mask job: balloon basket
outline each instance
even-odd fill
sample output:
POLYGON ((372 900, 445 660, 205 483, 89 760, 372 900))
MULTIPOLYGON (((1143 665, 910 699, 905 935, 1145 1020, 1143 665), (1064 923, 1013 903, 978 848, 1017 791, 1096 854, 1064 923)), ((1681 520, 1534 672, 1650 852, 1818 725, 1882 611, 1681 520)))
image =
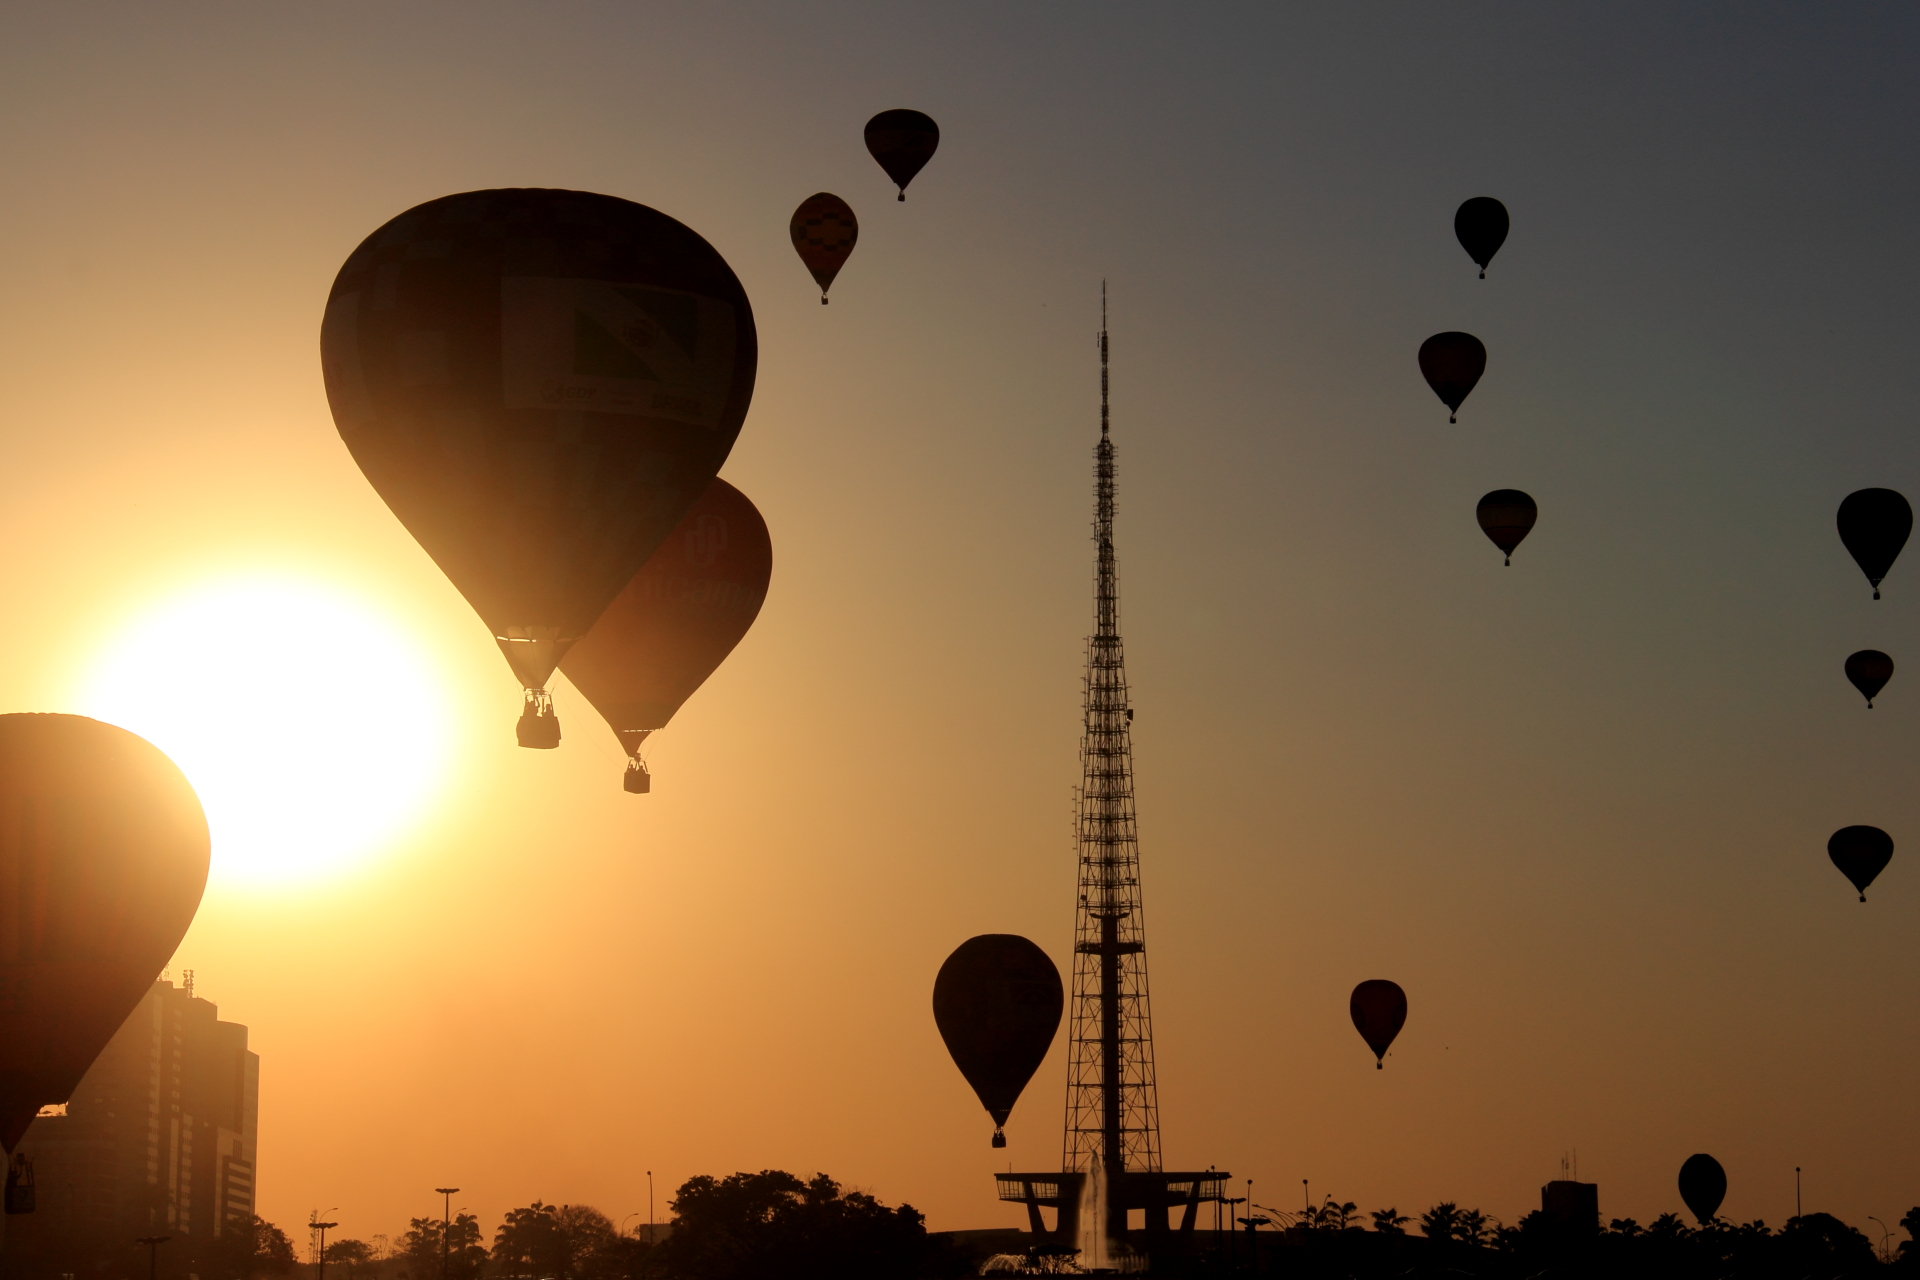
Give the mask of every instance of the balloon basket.
POLYGON ((625 792, 633 794, 650 794, 650 774, 638 760, 630 761, 623 780, 623 788, 625 792))
POLYGON ((557 748, 561 740, 561 731, 549 694, 542 690, 527 692, 523 713, 516 725, 516 737, 519 746, 523 748, 548 750, 557 748))

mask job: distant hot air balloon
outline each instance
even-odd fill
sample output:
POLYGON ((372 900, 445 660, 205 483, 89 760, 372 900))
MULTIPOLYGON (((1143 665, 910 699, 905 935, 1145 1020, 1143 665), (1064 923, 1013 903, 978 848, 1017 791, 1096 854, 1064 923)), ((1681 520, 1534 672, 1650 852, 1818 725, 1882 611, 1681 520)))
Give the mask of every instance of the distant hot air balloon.
POLYGON ((1057 969, 1044 951, 1022 936, 990 933, 969 939, 950 955, 938 972, 932 996, 935 1021, 953 1060, 996 1124, 991 1146, 1005 1147, 1002 1128, 1025 1085, 1044 1059, 1060 1022, 1064 1003, 1063 986, 1057 969))
POLYGON ((790 221, 790 234, 794 248, 820 288, 822 305, 828 304, 827 291, 855 247, 858 234, 857 220, 851 208, 839 196, 823 192, 809 197, 796 209, 790 221))
POLYGON ((1481 498, 1476 509, 1477 520, 1484 533, 1506 555, 1505 563, 1510 566, 1512 553, 1536 523, 1537 507, 1533 499, 1521 490, 1503 489, 1490 492, 1481 498))
POLYGON ((1873 707, 1873 699, 1890 679, 1894 671, 1894 663, 1888 654, 1875 650, 1862 650, 1854 653, 1847 658, 1845 664, 1845 673, 1848 679, 1865 696, 1869 710, 1873 707))
POLYGON ((1457 421, 1457 410, 1473 389, 1484 372, 1487 358, 1483 344, 1471 334, 1450 331, 1433 335, 1422 344, 1418 354, 1418 362, 1423 375, 1435 393, 1450 409, 1450 422, 1457 421))
POLYGON ((520 745, 550 749, 560 740, 545 684, 560 659, 646 561, 713 478, 739 432, 755 382, 757 341, 750 303, 726 261, 694 231, 654 209, 608 196, 562 189, 472 191, 435 200, 401 214, 364 241, 341 268, 329 299, 320 342, 328 396, 340 434, 375 490, 486 623, 525 691, 520 745))
POLYGON ((864 135, 867 149, 899 189, 898 201, 905 201, 904 189, 936 152, 940 135, 938 126, 930 117, 918 111, 907 109, 895 109, 882 112, 871 118, 865 126, 864 135))
POLYGON ((1828 845, 1830 859, 1859 892, 1859 901, 1866 902, 1865 890, 1889 863, 1894 847, 1891 837, 1880 828, 1866 825, 1855 825, 1840 829, 1831 836, 1828 845))
POLYGON ((1881 599, 1879 587, 1910 535, 1913 523, 1912 510, 1905 497, 1893 489, 1869 488, 1854 492, 1844 499, 1837 513, 1838 532, 1844 544, 1874 588, 1873 599, 1881 599))
POLYGON ((1702 1152, 1691 1156, 1684 1162, 1679 1173, 1678 1184, 1683 1200, 1703 1226, 1712 1220, 1724 1198, 1727 1188, 1727 1179, 1723 1168, 1715 1158, 1702 1152))
POLYGON ((1454 226, 1457 240, 1481 269, 1480 278, 1485 279, 1486 268, 1507 237, 1510 225, 1508 211, 1499 200, 1489 197, 1475 197, 1464 202, 1456 211, 1454 226))
POLYGON ((179 944, 199 905, 209 867, 209 832, 201 804, 181 771, 157 748, 124 729, 71 714, 0 715, 0 1148, 10 1153, 42 1106, 66 1102, 94 1060, 140 1001, 179 944))
POLYGON ((1404 991, 1393 981, 1376 979, 1361 982, 1352 992, 1350 998, 1350 1014, 1355 1027, 1376 1056, 1376 1069, 1383 1069, 1383 1057, 1406 1022, 1408 1007, 1404 991))
POLYGON ((561 662, 560 669, 616 733, 630 757, 624 785, 630 793, 650 790, 649 774, 640 759, 641 746, 651 732, 662 728, 743 638, 760 610, 770 579, 772 552, 766 524, 748 498, 717 477, 654 555, 561 662))

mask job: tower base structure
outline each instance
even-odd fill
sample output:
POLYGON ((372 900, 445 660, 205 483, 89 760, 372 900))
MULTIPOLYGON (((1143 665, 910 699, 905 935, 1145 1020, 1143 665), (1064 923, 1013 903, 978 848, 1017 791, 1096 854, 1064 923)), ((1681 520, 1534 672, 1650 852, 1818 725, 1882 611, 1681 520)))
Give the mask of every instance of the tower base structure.
MULTIPOLYGON (((1232 1174, 1220 1170, 1196 1172, 1134 1171, 1113 1175, 1106 1189, 1106 1204, 1110 1225, 1108 1237, 1133 1247, 1136 1252, 1149 1255, 1183 1247, 1193 1234, 1201 1203, 1225 1202, 1225 1184, 1232 1174), (1137 1232, 1125 1228, 1132 1210, 1143 1211, 1144 1229, 1137 1232), (1175 1209, 1181 1210, 1177 1225, 1172 1216, 1175 1209)), ((1031 1233, 1055 1245, 1077 1247, 1081 1238, 1082 1208, 1088 1174, 1080 1172, 996 1173, 999 1200, 1025 1204, 1031 1233), (1055 1209, 1054 1227, 1048 1230, 1041 1209, 1055 1209)))

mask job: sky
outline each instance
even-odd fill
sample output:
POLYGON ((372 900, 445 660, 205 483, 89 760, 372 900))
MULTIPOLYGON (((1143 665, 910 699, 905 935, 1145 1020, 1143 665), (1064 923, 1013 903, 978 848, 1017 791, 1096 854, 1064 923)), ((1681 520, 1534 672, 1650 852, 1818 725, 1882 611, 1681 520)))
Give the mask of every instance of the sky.
POLYGON ((1099 285, 1110 284, 1121 567, 1164 1148, 1168 1167, 1222 1167, 1283 1210, 1309 1192, 1412 1213, 1450 1199, 1514 1221, 1574 1152, 1607 1217, 1679 1212, 1678 1165, 1707 1150, 1728 1169, 1727 1217, 1785 1220, 1803 1166, 1807 1209, 1892 1222, 1920 1199, 1920 930, 1915 677, 1898 674, 1870 712, 1840 674, 1848 652, 1879 647, 1905 665, 1920 609, 1920 567, 1897 563, 1877 604, 1833 531, 1840 498, 1868 485, 1920 493, 1917 14, 1909 7, 1412 6, 575 3, 12 5, 0 12, 0 523, 15 625, 0 633, 0 703, 115 717, 176 754, 210 807, 216 870, 176 959, 262 1054, 260 1211, 288 1227, 331 1205, 342 1235, 398 1234, 451 1184, 486 1226, 532 1199, 595 1204, 619 1222, 697 1173, 816 1171, 925 1212, 934 1230, 1022 1224, 988 1175, 1058 1167, 1066 1064, 1059 1041, 1013 1115, 1005 1154, 937 1038, 928 998, 941 959, 972 934, 1021 932, 1070 967, 1080 667, 1091 621, 1089 529, 1099 285), (622 793, 620 746, 562 680, 560 751, 516 749, 517 687, 485 629, 364 481, 331 424, 316 355, 328 285, 363 236, 422 200, 499 185, 576 187, 647 203, 698 229, 733 265, 753 301, 762 351, 754 405, 722 474, 760 506, 775 540, 773 587, 753 632, 649 748, 653 794, 622 793), (862 239, 824 309, 785 232, 794 205, 824 189, 855 207, 862 239), (860 143, 864 120, 893 106, 932 114, 943 141, 903 205, 860 143), (1414 365, 1423 338, 1455 328, 1486 342, 1489 369, 1452 426, 1414 365), (1379 976, 1407 989, 1412 1015, 1381 1072, 1347 1020, 1351 986, 1379 976), (1827 835, 1854 822, 1885 827, 1898 849, 1863 907, 1824 855, 1827 835), (1472 519, 1481 493, 1510 486, 1537 498, 1540 522, 1506 569, 1472 519), (1453 208, 1476 194, 1504 200, 1514 228, 1483 282, 1450 234, 1453 208))

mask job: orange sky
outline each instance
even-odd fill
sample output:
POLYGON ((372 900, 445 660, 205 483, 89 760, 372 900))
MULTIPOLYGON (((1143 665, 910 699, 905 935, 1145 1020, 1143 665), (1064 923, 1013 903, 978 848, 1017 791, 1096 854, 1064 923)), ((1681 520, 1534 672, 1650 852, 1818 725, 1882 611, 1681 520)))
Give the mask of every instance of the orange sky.
MULTIPOLYGON (((287 1227, 332 1204, 344 1235, 398 1234, 450 1184, 486 1224, 531 1199, 592 1202, 619 1220, 697 1172, 816 1169, 926 1211, 935 1229, 1020 1223, 992 1199, 990 1125, 946 1059, 927 1008, 939 960, 972 933, 1023 932, 1068 967, 1081 643, 1090 625, 1088 520, 1098 282, 1112 280, 1123 615, 1132 678, 1148 929, 1167 1162, 1228 1168, 1284 1209, 1301 1188, 1411 1213, 1448 1198, 1516 1219, 1574 1147, 1608 1217, 1676 1211, 1679 1161, 1707 1149, 1728 1167, 1727 1215, 1783 1220, 1802 1164, 1810 1209, 1893 1220, 1920 1198, 1920 1103, 1910 1089, 1920 982, 1911 673, 1869 714, 1840 677, 1845 654, 1871 645, 1906 663, 1920 580, 1903 562, 1877 605, 1832 532, 1838 499, 1869 484, 1917 495, 1912 243, 1915 19, 1903 12, 1682 19, 1648 6, 1584 14, 1494 5, 1472 27, 1385 7, 1308 21, 1226 9, 1197 24, 1150 7, 782 8, 583 4, 13 9, 0 16, 1 518, 16 623, 0 636, 0 692, 9 710, 72 710, 115 637, 184 591, 246 575, 345 592, 428 656, 445 695, 448 782, 408 831, 353 868, 277 888, 218 878, 177 958, 262 1054, 261 1211, 287 1227), (332 273, 368 230, 448 191, 508 185, 583 187, 653 204, 701 231, 740 273, 761 327, 760 390, 725 474, 765 512, 776 545, 773 588, 754 632, 650 748, 655 794, 622 794, 619 746, 562 682, 562 750, 515 749, 516 687, 485 630, 365 484, 331 426, 318 370, 317 326, 332 273), (787 213, 818 189, 853 203, 863 237, 824 310, 786 240, 787 213), (860 146, 860 124, 893 105, 935 115, 944 142, 903 206, 860 146), (1413 367, 1420 339, 1456 327, 1488 342, 1490 370, 1452 428, 1413 367), (1370 976, 1400 980, 1413 1013, 1382 1073, 1346 1022, 1347 991, 1370 976), (1862 908, 1824 857, 1826 835, 1851 822, 1885 826, 1901 848, 1862 908), (1449 235, 1453 206, 1476 193, 1505 199, 1516 228, 1483 284, 1449 235), (1475 498, 1507 485, 1534 493, 1543 516, 1509 570, 1472 525, 1475 498)), ((1034 1169, 1058 1160, 1065 1060, 1058 1045, 1013 1116, 1007 1160, 1034 1169)), ((222 633, 177 678, 281 697, 222 633)), ((312 751, 297 723, 258 751, 312 751)))

